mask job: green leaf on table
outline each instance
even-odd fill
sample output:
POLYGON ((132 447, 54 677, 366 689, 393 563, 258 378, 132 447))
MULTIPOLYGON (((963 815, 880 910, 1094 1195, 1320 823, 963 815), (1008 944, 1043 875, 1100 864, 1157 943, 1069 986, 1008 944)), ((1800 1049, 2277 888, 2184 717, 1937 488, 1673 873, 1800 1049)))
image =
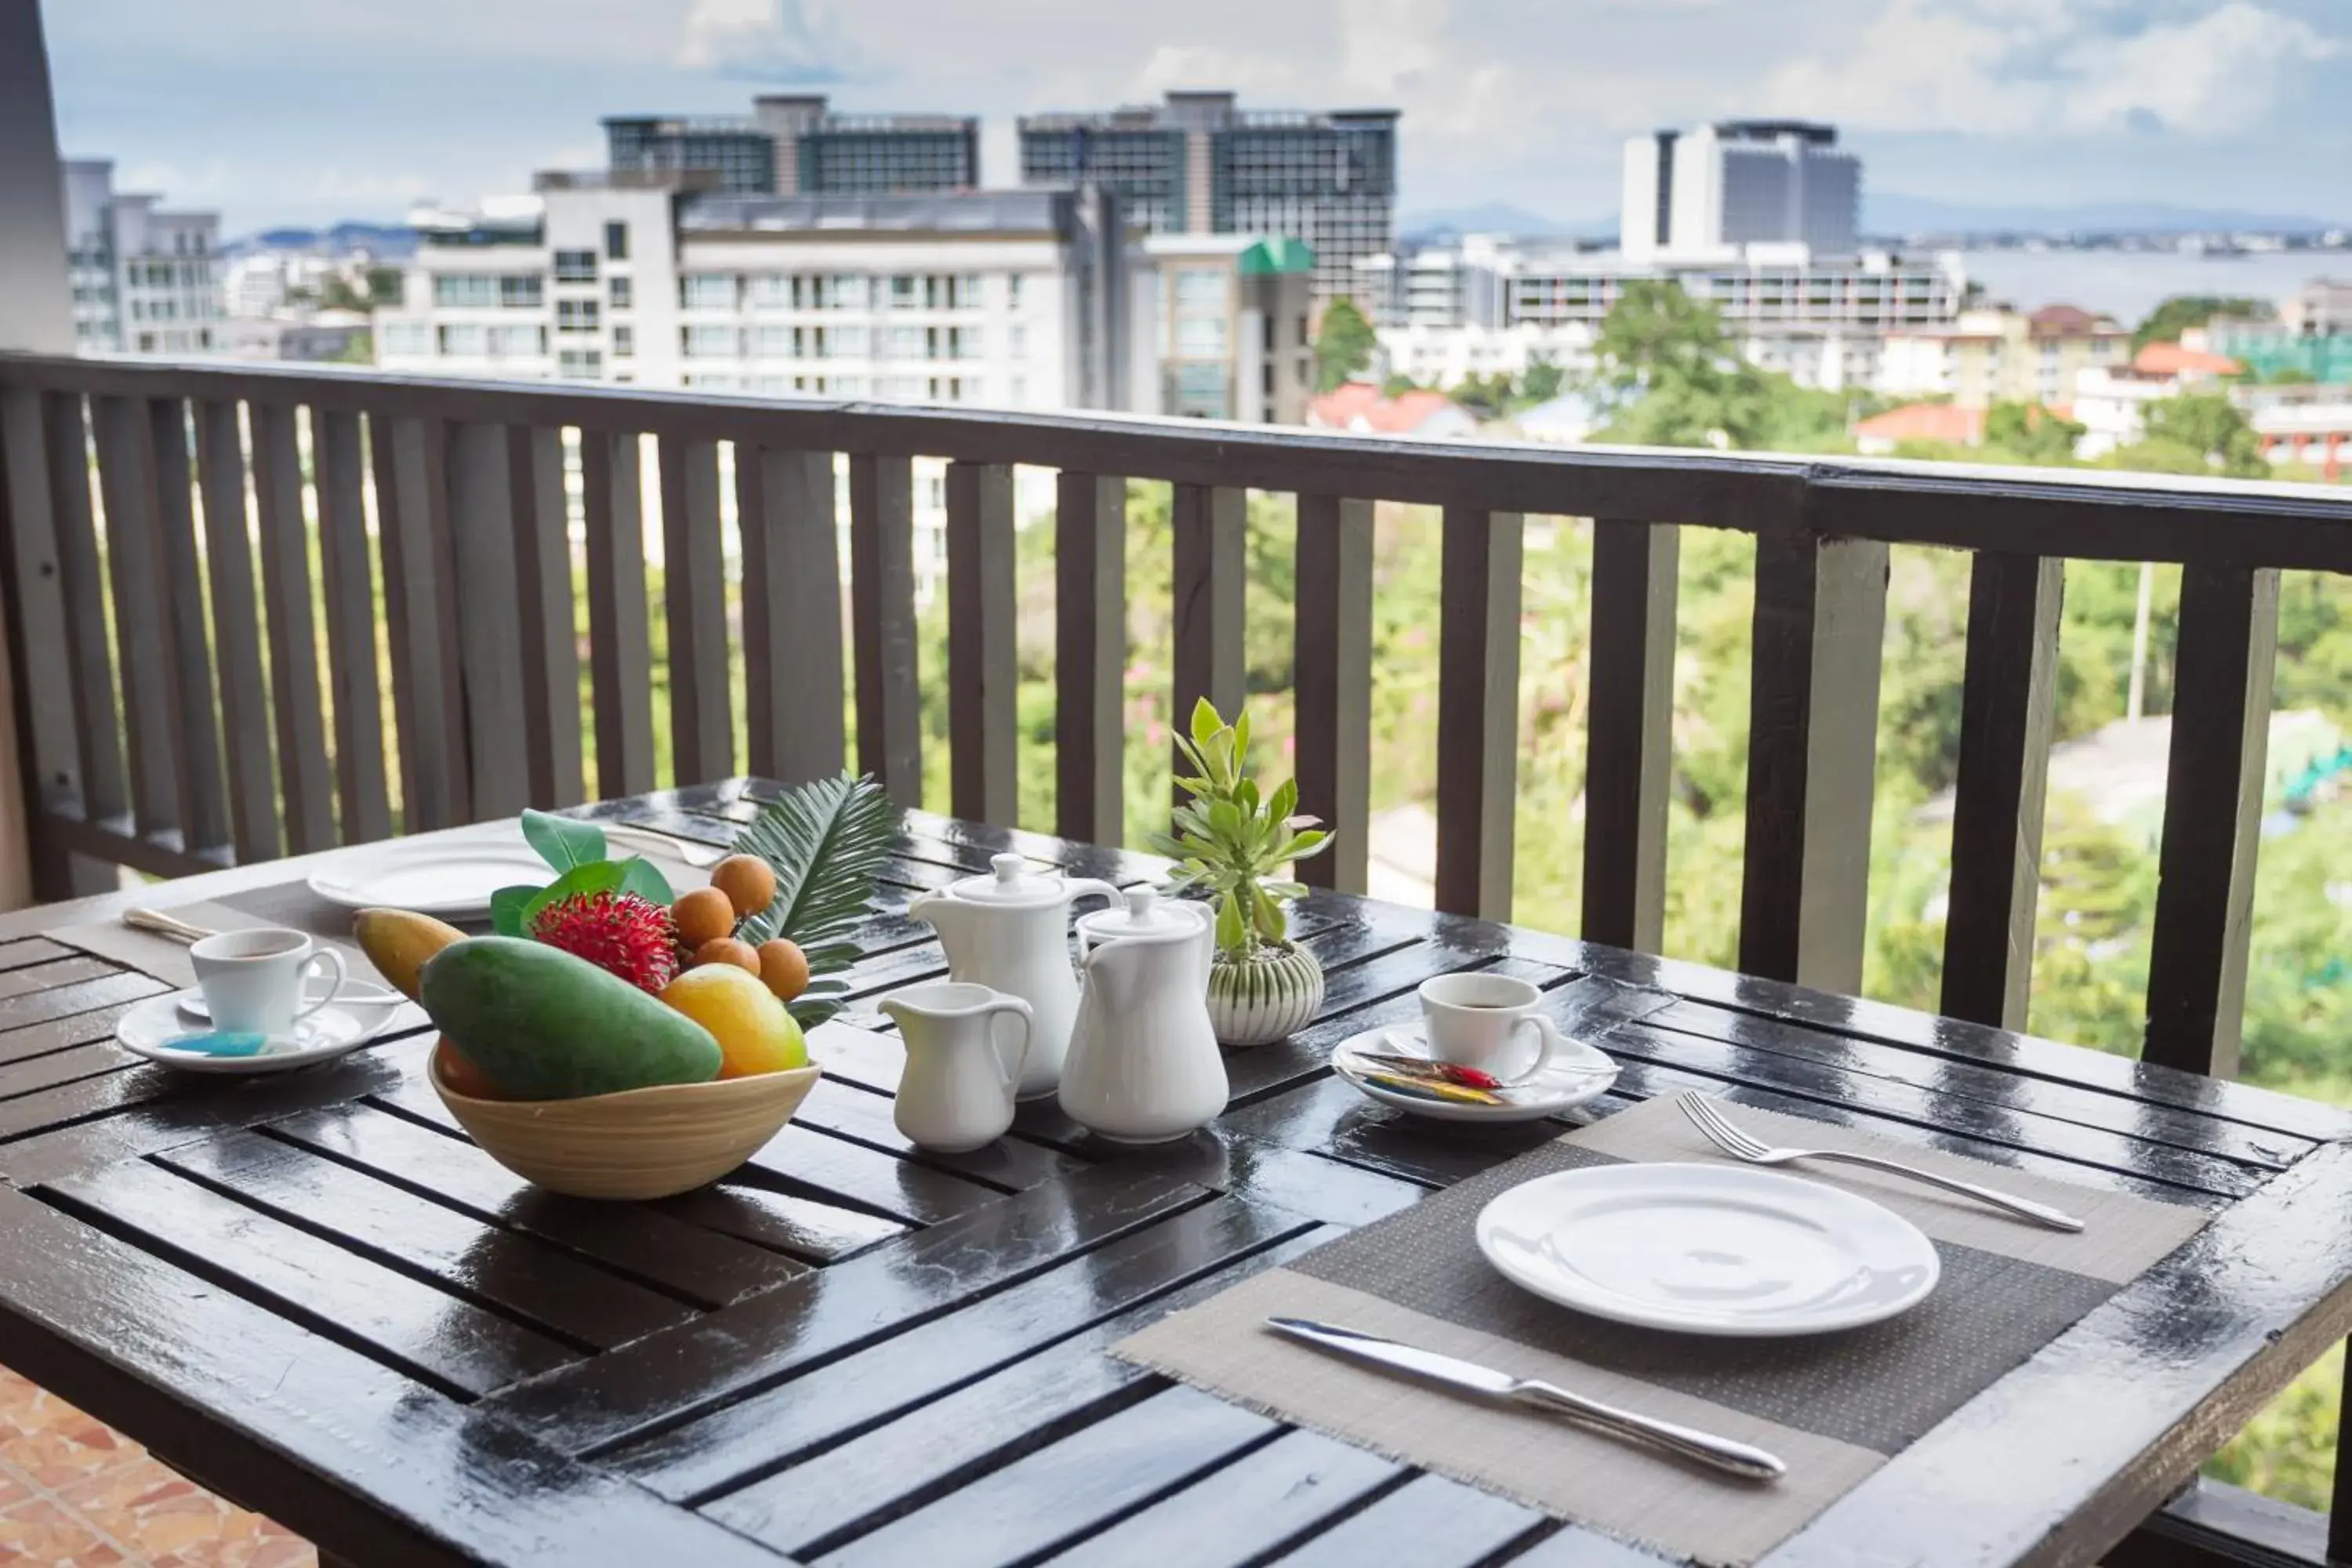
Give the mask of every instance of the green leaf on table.
POLYGON ((517 938, 525 934, 523 912, 543 889, 535 886, 520 885, 499 889, 493 893, 490 904, 490 917, 494 933, 517 938))
POLYGON ((779 936, 797 943, 810 960, 813 974, 821 972, 820 959, 845 939, 868 910, 877 878, 899 827, 899 810, 875 779, 845 774, 805 782, 771 802, 737 835, 734 850, 763 858, 777 874, 777 893, 768 908, 746 919, 737 935, 754 945, 779 936))
POLYGON ((559 874, 587 864, 604 861, 607 855, 606 837, 601 826, 594 823, 556 816, 527 808, 520 815, 520 828, 527 842, 559 874))
POLYGON ((644 857, 633 857, 616 863, 623 868, 623 876, 618 887, 618 891, 635 895, 666 909, 675 901, 677 894, 659 868, 644 857))
POLYGON ((573 867, 547 887, 539 890, 521 910, 520 934, 529 934, 539 915, 551 904, 564 899, 614 890, 620 887, 625 872, 621 863, 600 859, 573 867))

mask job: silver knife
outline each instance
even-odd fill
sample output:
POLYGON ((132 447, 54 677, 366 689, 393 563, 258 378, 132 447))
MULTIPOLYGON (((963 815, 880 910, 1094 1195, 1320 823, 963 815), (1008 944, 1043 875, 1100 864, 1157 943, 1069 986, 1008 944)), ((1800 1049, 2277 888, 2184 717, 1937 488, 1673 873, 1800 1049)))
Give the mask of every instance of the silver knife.
POLYGON ((1783 1460, 1763 1449, 1599 1402, 1538 1380, 1521 1378, 1469 1362, 1333 1325, 1300 1319, 1275 1317, 1265 1320, 1271 1329, 1333 1354, 1370 1363, 1496 1403, 1517 1404, 1564 1416, 1610 1434, 1643 1442, 1748 1479, 1770 1482, 1787 1473, 1783 1460))

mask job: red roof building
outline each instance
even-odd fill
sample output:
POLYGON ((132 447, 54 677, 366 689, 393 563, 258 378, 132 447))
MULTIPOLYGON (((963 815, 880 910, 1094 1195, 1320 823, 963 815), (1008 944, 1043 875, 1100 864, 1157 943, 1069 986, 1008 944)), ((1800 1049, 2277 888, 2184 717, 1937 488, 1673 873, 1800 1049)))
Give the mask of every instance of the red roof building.
POLYGON ((1859 450, 1866 455, 1887 455, 1903 442, 1929 442, 1969 446, 1982 444, 1986 412, 1980 408, 1966 408, 1948 403, 1916 403, 1902 405, 1857 423, 1853 430, 1859 450))

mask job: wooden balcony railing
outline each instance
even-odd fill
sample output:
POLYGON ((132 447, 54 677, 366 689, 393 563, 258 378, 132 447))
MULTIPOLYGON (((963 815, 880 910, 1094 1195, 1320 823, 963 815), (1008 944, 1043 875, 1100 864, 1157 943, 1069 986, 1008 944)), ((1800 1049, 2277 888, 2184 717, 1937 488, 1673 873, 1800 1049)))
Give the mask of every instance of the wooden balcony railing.
POLYGON ((1371 503, 1385 499, 1443 509, 1436 900, 1446 910, 1500 919, 1510 910, 1522 521, 1529 512, 1595 519, 1583 935, 1654 952, 1663 918, 1678 528, 1746 531, 1758 543, 1740 967, 1843 993, 1859 989, 1888 544, 1912 542, 1973 551, 1942 1010, 1961 1019, 2019 1027, 2028 978, 2063 559, 2179 563, 2179 674, 2147 1009, 2147 1059, 2203 1071, 2234 1065, 2282 568, 2352 572, 2352 498, 2325 489, 1683 452, 1435 446, 1108 416, 1021 415, 223 367, 0 356, 9 603, 44 893, 72 890, 76 858, 165 875, 388 835, 394 825, 379 695, 390 679, 404 827, 415 830, 578 801, 584 792, 566 432, 577 444, 596 781, 606 795, 650 788, 663 745, 682 784, 748 771, 789 779, 856 763, 910 801, 921 788, 910 462, 947 458, 949 702, 953 810, 1002 822, 1013 808, 1013 465, 1057 469, 1056 831, 1084 840, 1121 837, 1124 480, 1173 483, 1174 711, 1242 695, 1245 491, 1297 495, 1297 765, 1303 806, 1338 823, 1340 851, 1304 868, 1330 886, 1361 888, 1370 798, 1371 503), (639 449, 657 441, 670 732, 655 734, 639 449), (731 445, 742 637, 730 646, 720 445, 731 445), (735 754, 730 686, 741 658, 748 752, 735 754), (848 562, 839 560, 835 472, 847 459, 848 562), (845 684, 854 698, 855 758, 844 756, 845 684))

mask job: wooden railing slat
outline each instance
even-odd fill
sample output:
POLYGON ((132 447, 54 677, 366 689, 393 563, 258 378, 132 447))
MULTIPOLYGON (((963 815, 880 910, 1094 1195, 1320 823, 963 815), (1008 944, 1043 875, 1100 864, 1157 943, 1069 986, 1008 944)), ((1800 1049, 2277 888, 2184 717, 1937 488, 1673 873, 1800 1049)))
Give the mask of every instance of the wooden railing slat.
POLYGON ((919 805, 922 790, 919 696, 913 596, 911 460, 897 456, 856 452, 850 460, 852 583, 851 594, 858 767, 878 778, 892 798, 906 805, 919 805))
POLYGON ((1946 1015, 2014 1030, 2024 1028, 2031 981, 2049 749, 2053 737, 2058 642, 2063 581, 2063 561, 1982 552, 1972 562, 1950 862, 1951 870, 1939 1006, 1946 1015))
POLYGON ((790 783, 836 774, 845 767, 845 745, 841 581, 833 454, 737 446, 735 472, 744 578, 742 605, 746 667, 748 767, 758 775, 790 783))
POLYGON ((1017 664, 1013 473, 1006 466, 953 462, 946 473, 949 626, 948 659, 951 810, 958 817, 1008 826, 1017 825, 1017 664))
POLYGON ((1320 817, 1336 835, 1330 848, 1297 865, 1298 879, 1313 885, 1361 895, 1366 889, 1369 868, 1370 805, 1373 502, 1363 500, 1303 492, 1297 499, 1295 647, 1296 773, 1301 813, 1320 817))
POLYGON ((2175 689, 2149 973, 2145 1061, 2231 1078, 2237 1069, 2278 625, 2279 574, 2273 569, 2193 565, 2183 568, 2175 668, 2175 689))
POLYGON ((0 461, 5 461, 8 528, 16 586, 14 606, 20 646, 26 653, 16 670, 27 719, 37 802, 45 808, 79 807, 81 797, 81 763, 70 660, 57 656, 68 648, 68 612, 58 548, 46 403, 51 395, 23 387, 0 387, 0 461))
POLYGON ((716 442, 663 437, 657 447, 665 547, 665 599, 667 631, 674 775, 678 785, 714 782, 734 773, 718 449, 716 442))
POLYGON ((116 702, 112 657, 106 630, 103 584, 90 496, 89 447, 83 399, 75 394, 52 394, 47 401, 50 480, 58 561, 66 614, 65 651, 71 677, 81 789, 81 809, 86 819, 99 821, 122 816, 127 813, 122 752, 115 724, 116 702))
POLYGON ((179 820, 161 573, 158 565, 153 479, 149 450, 151 433, 142 401, 115 395, 93 400, 92 413, 101 498, 106 518, 107 562, 111 584, 132 816, 138 831, 151 837, 177 834, 179 820))
MULTIPOLYGON (((1173 672, 1171 721, 1172 733, 1187 733, 1197 700, 1206 698, 1229 722, 1237 713, 1244 698, 1244 578, 1246 561, 1246 491, 1227 486, 1177 485, 1173 487, 1171 521, 1173 564, 1173 672)), ((1189 770, 1171 741, 1176 768, 1189 770)), ((1178 805, 1187 798, 1180 788, 1171 793, 1178 805)))
POLYGON ((300 453, 292 405, 257 404, 251 408, 254 479, 260 536, 265 630, 269 650, 282 811, 290 852, 299 855, 332 846, 335 835, 316 648, 300 453))
POLYGON ((1864 936, 1878 692, 1888 560, 1885 543, 1786 531, 1760 535, 1757 553, 1746 836, 1738 965, 1746 973, 1852 994, 1859 991, 1864 936))
POLYGON ((482 819, 514 815, 530 803, 529 745, 522 665, 523 659, 508 437, 505 426, 464 422, 448 427, 447 459, 451 549, 454 559, 460 677, 467 742, 465 749, 470 815, 482 819))
POLYGON ((376 417, 371 424, 393 686, 399 732, 405 833, 471 821, 460 676, 454 554, 450 538, 445 426, 438 418, 376 417))
POLYGON ((1647 952, 1663 952, 1667 819, 1672 775, 1672 729, 1680 530, 1675 525, 1595 519, 1591 584, 1581 932, 1585 939, 1647 952))
POLYGON ((389 837, 393 830, 386 768, 373 560, 365 510, 366 473, 359 416, 346 411, 312 409, 312 432, 330 687, 333 710, 334 764, 343 842, 362 843, 389 837))
POLYGON ((276 811, 271 731, 260 649, 260 617, 254 573, 252 532, 240 407, 235 402, 206 401, 195 406, 199 483, 203 502, 205 559, 213 616, 212 633, 218 674, 221 730, 232 839, 238 862, 250 863, 278 858, 283 843, 276 811))
POLYGON ((1507 921, 1511 910, 1517 774, 1517 727, 1524 520, 1521 514, 1448 507, 1443 517, 1437 782, 1437 832, 1434 903, 1441 911, 1507 921))
POLYGON ((1119 478, 1066 471, 1057 475, 1055 537, 1055 722, 1056 834, 1076 841, 1116 845, 1124 842, 1124 683, 1127 652, 1124 558, 1126 481, 1119 478))
POLYGON ((591 668, 598 796, 608 799, 651 790, 655 780, 651 693, 651 659, 641 494, 640 437, 583 428, 580 438, 591 633, 591 668))
POLYGON ((172 696, 172 743, 184 847, 191 852, 215 850, 230 843, 230 829, 216 725, 218 718, 203 598, 201 553, 196 536, 188 408, 179 398, 146 399, 153 481, 157 548, 172 696))
POLYGON ((580 675, 562 431, 554 426, 507 426, 520 635, 530 803, 545 810, 575 805, 584 800, 580 675))

